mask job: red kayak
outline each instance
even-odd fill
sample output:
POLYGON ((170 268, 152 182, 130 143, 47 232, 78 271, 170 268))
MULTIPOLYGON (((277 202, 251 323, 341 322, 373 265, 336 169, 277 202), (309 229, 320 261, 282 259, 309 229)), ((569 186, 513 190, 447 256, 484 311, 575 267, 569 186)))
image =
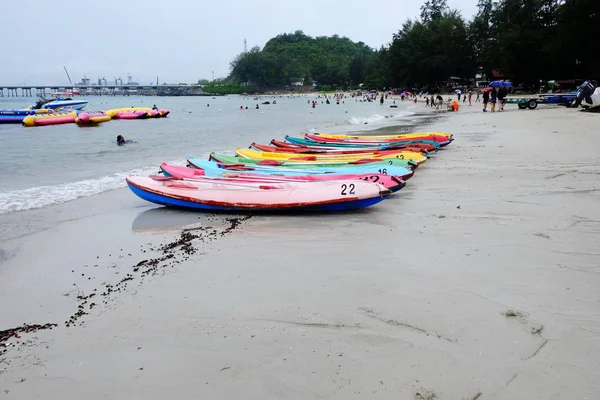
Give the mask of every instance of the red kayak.
POLYGON ((258 144, 253 142, 250 147, 260 151, 267 152, 295 153, 302 154, 330 154, 341 155, 364 154, 386 155, 391 154, 395 154, 401 151, 407 151, 420 152, 427 155, 427 151, 420 148, 412 147, 404 147, 400 149, 386 150, 358 149, 354 150, 340 149, 335 150, 323 149, 297 148, 283 148, 274 146, 258 144))

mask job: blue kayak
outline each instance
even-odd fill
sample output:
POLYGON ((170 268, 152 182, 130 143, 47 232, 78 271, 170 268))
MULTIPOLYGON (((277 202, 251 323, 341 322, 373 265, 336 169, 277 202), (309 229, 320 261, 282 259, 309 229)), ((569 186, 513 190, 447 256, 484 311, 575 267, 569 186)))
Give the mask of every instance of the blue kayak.
POLYGON ((202 160, 191 157, 188 160, 188 164, 194 167, 204 169, 207 176, 217 177, 232 172, 243 172, 257 174, 291 176, 302 176, 316 174, 361 174, 378 173, 402 177, 406 179, 414 174, 411 169, 402 166, 390 165, 386 162, 369 163, 346 167, 335 167, 327 168, 323 167, 315 168, 294 168, 275 166, 266 166, 251 164, 245 165, 237 164, 229 168, 223 167, 229 164, 220 164, 214 161, 202 160))

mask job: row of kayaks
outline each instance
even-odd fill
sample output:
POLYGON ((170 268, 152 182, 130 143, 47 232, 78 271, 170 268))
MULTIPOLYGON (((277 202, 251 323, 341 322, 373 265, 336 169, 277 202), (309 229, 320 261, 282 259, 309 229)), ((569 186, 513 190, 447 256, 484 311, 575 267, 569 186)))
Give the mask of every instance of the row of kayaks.
POLYGON ((160 110, 142 107, 133 107, 129 108, 120 108, 103 111, 80 111, 76 110, 59 112, 55 112, 46 109, 34 110, 0 110, 0 123, 20 123, 24 126, 28 127, 75 123, 79 125, 86 125, 97 124, 115 119, 123 119, 127 120, 134 119, 162 118, 168 115, 170 111, 162 109, 160 110))
POLYGON ((159 175, 126 177, 128 187, 139 197, 150 202, 162 205, 210 211, 331 211, 364 208, 378 203, 404 187, 420 165, 424 164, 435 152, 451 143, 453 139, 451 134, 438 132, 386 135, 382 136, 307 134, 302 138, 286 137, 285 141, 274 140, 268 145, 253 143, 249 149, 237 148, 234 155, 211 153, 207 161, 192 157, 187 159, 187 166, 179 166, 162 163, 159 175), (328 146, 316 146, 317 142, 328 146))

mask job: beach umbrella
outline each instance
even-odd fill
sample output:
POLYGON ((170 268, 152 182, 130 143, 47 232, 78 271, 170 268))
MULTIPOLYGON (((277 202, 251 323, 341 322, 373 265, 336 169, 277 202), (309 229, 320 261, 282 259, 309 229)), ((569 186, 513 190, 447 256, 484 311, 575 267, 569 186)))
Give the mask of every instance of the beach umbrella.
POLYGON ((503 86, 503 82, 501 81, 493 81, 489 83, 489 86, 494 87, 499 87, 503 86))
POLYGON ((483 89, 482 88, 482 93, 491 92, 492 90, 492 88, 488 87, 483 89))
POLYGON ((502 81, 502 86, 507 87, 512 87, 512 83, 510 82, 505 82, 507 81, 503 82, 502 81))
POLYGON ((456 88, 455 93, 460 94, 463 92, 459 89, 457 89, 456 88))

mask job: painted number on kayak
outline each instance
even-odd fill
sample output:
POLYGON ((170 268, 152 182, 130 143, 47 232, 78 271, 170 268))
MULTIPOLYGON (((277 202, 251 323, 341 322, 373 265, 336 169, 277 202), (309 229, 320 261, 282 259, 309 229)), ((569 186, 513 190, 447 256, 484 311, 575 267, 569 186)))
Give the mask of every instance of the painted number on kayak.
POLYGON ((383 174, 387 174, 387 169, 383 168, 385 169, 379 169, 378 172, 383 174))
POLYGON ((347 184, 342 184, 341 187, 341 195, 351 195, 355 194, 354 189, 355 189, 355 185, 353 184, 345 185, 347 184), (349 190, 348 192, 346 191, 349 190))
POLYGON ((401 153, 400 155, 397 155, 396 158, 403 159, 404 159, 404 157, 401 153))
POLYGON ((378 182, 379 181, 379 177, 375 175, 367 177, 361 178, 366 181, 370 181, 374 183, 378 182))

